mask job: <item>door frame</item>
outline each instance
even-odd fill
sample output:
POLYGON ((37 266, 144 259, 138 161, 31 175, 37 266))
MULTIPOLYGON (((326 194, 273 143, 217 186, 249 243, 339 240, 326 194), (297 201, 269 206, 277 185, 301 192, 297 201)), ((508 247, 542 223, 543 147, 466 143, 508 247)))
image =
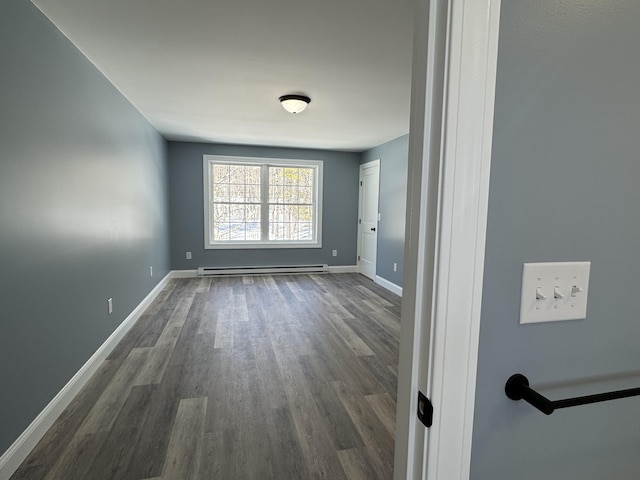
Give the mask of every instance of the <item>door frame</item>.
POLYGON ((377 251, 379 228, 379 204, 380 200, 379 196, 380 186, 380 172, 381 160, 377 159, 372 161, 360 164, 359 171, 359 191, 357 237, 357 265, 358 273, 362 274, 360 266, 362 251, 362 222, 361 224, 363 209, 363 187, 362 183, 363 179, 363 171, 368 168, 376 167, 378 171, 378 182, 376 222, 376 249, 375 247, 376 262, 372 280, 375 281, 377 277, 377 251))
POLYGON ((402 324, 400 348, 395 479, 469 479, 470 470, 476 378, 487 218, 500 9, 501 0, 418 0, 414 36, 414 53, 405 247, 406 268, 403 281, 402 324), (427 430, 416 417, 418 389, 424 392, 434 405, 433 425, 427 430))

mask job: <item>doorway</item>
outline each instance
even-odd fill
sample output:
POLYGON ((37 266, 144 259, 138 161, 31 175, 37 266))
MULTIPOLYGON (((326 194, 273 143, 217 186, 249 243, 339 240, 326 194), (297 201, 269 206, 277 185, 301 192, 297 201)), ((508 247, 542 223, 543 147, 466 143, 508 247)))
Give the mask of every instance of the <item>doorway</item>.
POLYGON ((360 165, 359 181, 358 236, 358 272, 375 281, 376 271, 378 226, 379 216, 378 212, 379 192, 379 181, 380 159, 360 165))

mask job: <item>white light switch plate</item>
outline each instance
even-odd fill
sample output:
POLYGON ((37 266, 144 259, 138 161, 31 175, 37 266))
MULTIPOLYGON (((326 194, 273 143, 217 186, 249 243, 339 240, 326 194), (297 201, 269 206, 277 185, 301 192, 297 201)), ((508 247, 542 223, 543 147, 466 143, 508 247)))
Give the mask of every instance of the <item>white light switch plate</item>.
POLYGON ((525 263, 523 271, 520 320, 521 324, 580 319, 586 319, 588 289, 590 268, 590 262, 557 262, 553 263, 525 263))

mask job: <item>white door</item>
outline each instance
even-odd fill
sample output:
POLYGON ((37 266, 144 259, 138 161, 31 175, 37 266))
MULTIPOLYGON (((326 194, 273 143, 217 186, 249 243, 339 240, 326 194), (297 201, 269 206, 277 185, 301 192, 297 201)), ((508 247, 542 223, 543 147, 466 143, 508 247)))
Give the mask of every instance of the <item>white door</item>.
POLYGON ((395 463, 394 480, 462 480, 469 479, 484 259, 499 22, 500 0, 417 0, 412 79, 408 187, 398 389, 395 463), (417 419, 418 391, 422 391, 433 403, 433 424, 426 429, 417 419))
POLYGON ((378 223, 379 172, 380 159, 360 166, 359 210, 358 241, 358 271, 373 280, 375 280, 376 270, 378 223))

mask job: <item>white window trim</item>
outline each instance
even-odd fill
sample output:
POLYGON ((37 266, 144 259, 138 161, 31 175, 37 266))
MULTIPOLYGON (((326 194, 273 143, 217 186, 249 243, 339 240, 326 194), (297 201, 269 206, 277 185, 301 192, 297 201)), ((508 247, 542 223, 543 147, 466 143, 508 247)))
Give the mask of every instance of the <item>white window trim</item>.
POLYGON ((290 249, 313 248, 322 248, 322 212, 323 172, 323 160, 308 160, 254 157, 221 156, 213 155, 203 155, 203 189, 204 211, 204 249, 260 249, 283 248, 290 249), (315 240, 309 241, 242 241, 213 243, 210 238, 210 212, 211 202, 210 179, 210 168, 214 163, 237 164, 250 164, 276 166, 297 166, 314 167, 316 171, 316 181, 314 187, 315 217, 315 240))

